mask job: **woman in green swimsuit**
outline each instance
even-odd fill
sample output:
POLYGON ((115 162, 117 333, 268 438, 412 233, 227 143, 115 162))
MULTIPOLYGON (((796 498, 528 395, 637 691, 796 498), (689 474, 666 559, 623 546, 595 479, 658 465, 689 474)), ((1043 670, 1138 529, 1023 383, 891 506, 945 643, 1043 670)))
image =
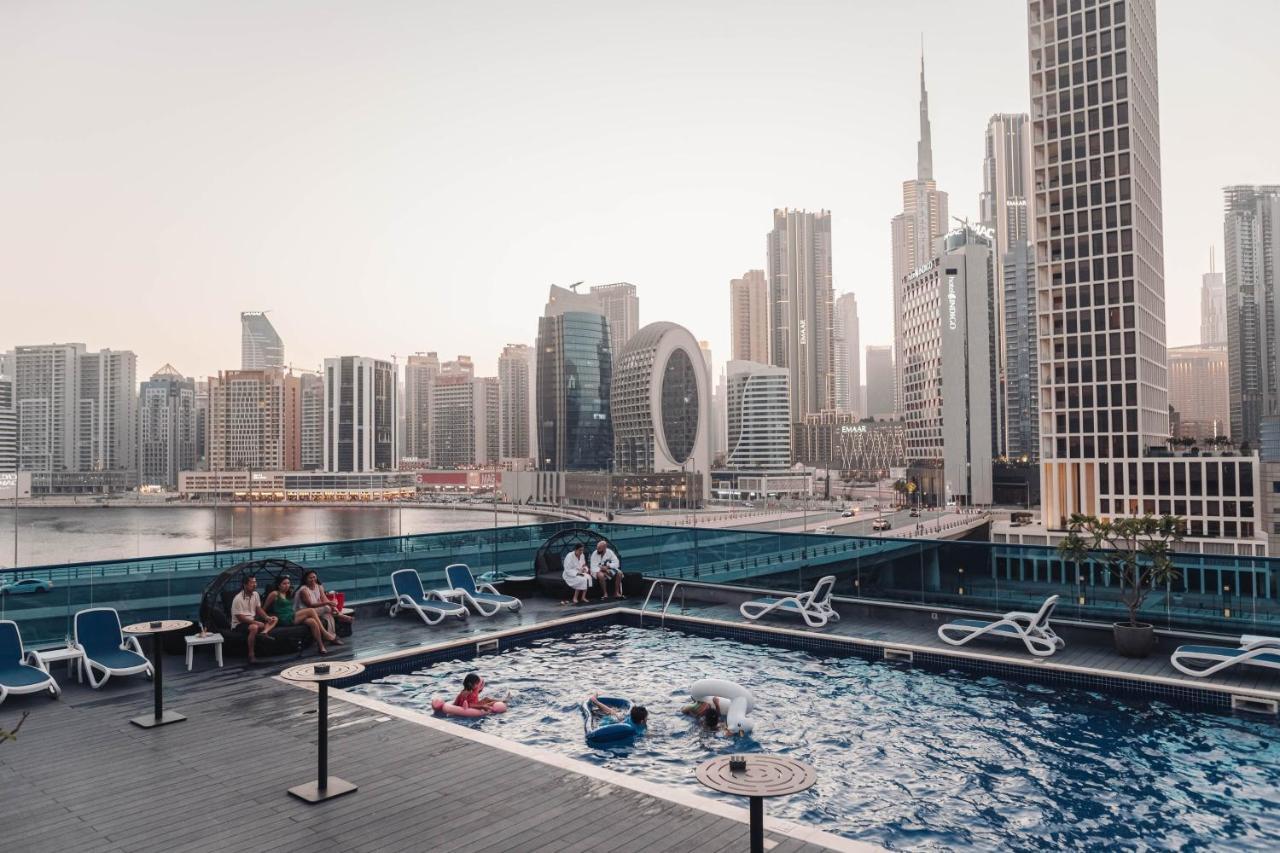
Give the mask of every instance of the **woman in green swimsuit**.
POLYGON ((276 587, 268 596, 263 609, 277 616, 281 625, 306 625, 310 630, 316 642, 319 653, 324 656, 328 653, 323 641, 336 642, 336 635, 326 631, 321 624, 319 617, 315 609, 309 608, 295 609, 292 593, 291 579, 286 575, 278 580, 276 587))

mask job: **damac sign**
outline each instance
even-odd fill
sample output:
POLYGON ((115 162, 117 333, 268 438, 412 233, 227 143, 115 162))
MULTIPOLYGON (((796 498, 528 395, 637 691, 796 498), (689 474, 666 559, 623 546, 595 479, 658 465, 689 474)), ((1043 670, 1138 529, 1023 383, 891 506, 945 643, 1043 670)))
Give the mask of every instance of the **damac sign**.
POLYGON ((953 331, 957 329, 957 298, 955 288, 955 276, 950 274, 947 278, 948 325, 948 328, 953 331))

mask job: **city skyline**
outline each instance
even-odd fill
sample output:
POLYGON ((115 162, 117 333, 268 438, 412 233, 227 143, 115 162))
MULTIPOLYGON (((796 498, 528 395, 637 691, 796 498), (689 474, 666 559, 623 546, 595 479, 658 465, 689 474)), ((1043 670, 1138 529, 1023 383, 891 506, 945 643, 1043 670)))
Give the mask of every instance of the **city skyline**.
MULTIPOLYGON (((755 5, 670 11, 682 26, 636 23, 635 42, 608 39, 616 22, 609 13, 554 36, 614 56, 603 79, 581 80, 575 63, 544 62, 529 83, 555 93, 522 105, 482 102, 504 86, 503 67, 439 78, 437 64, 457 59, 449 43, 419 65, 398 65, 429 20, 415 9, 396 10, 374 22, 341 10, 305 33, 292 30, 283 53, 257 56, 258 40, 282 36, 303 8, 230 6, 213 22, 160 5, 137 4, 122 14, 32 7, 0 13, 4 95, 13 109, 0 119, 0 149, 15 168, 0 216, 12 244, 0 273, 18 283, 0 320, 2 347, 64 340, 138 352, 140 377, 171 363, 184 375, 201 377, 237 367, 238 312, 266 307, 295 365, 314 368, 334 353, 472 352, 480 374, 493 375, 504 344, 533 341, 542 295, 549 283, 634 281, 645 303, 644 319, 679 322, 721 354, 731 353, 723 281, 766 264, 762 243, 773 207, 832 210, 834 289, 857 294, 866 344, 889 344, 890 305, 886 222, 900 206, 900 179, 915 170, 920 32, 928 61, 935 178, 951 194, 953 213, 977 219, 983 130, 991 114, 1026 110, 1025 7, 1015 0, 971 3, 963 20, 941 19, 922 1, 876 10, 876 28, 842 27, 862 13, 832 4, 789 14, 755 5), (814 81, 805 91, 768 79, 743 49, 803 23, 818 38, 795 67, 814 81), (740 133, 742 117, 765 114, 784 98, 825 117, 784 141, 763 125, 754 138, 740 133), (341 35, 375 46, 339 94, 315 59, 341 35), (533 122, 518 151, 484 141, 496 122, 533 122), (86 50, 42 52, 32 34, 53 29, 86 50), (176 322, 160 323, 137 307, 162 297, 176 322), (222 75, 218 51, 230 51, 243 78, 222 75), (214 149, 200 147, 213 126, 234 131, 214 149), (404 119, 401 108, 409 97, 422 98, 421 119, 404 119), (675 59, 661 67, 650 61, 646 38, 675 59), (456 155, 464 159, 443 177, 430 164, 456 155), (570 141, 549 131, 571 110, 570 141), (806 145, 808 164, 775 155, 806 145), (701 38, 716 27, 742 38, 719 41, 701 38), (877 115, 874 135, 859 127, 859 114, 877 115), (486 171, 468 170, 472 155, 492 162, 486 171), (480 142, 474 155, 458 151, 463 140, 480 142), (129 65, 113 61, 117 49, 133 53, 129 65), (479 203, 490 220, 474 229, 479 203), (152 25, 130 29, 131 14, 152 25), (86 46, 93 31, 111 36, 86 46), (251 93, 242 80, 266 81, 251 93), (991 47, 975 53, 972 37, 991 47)), ((1262 40, 1280 19, 1274 4, 1234 2, 1206 20, 1192 4, 1165 0, 1159 23, 1167 292, 1170 298, 1196 302, 1209 246, 1222 246, 1221 189, 1231 183, 1273 183, 1280 169, 1268 160, 1280 117, 1255 111, 1249 134, 1224 134, 1212 116, 1246 112, 1248 93, 1230 81, 1274 79, 1262 40), (1212 64, 1177 62, 1217 44, 1232 45, 1212 64)), ((528 12, 515 7, 489 35, 497 52, 520 38, 528 12)), ((1195 311, 1169 317, 1169 345, 1198 343, 1199 316, 1195 311)), ((445 37, 468 28, 468 12, 430 23, 445 37)))

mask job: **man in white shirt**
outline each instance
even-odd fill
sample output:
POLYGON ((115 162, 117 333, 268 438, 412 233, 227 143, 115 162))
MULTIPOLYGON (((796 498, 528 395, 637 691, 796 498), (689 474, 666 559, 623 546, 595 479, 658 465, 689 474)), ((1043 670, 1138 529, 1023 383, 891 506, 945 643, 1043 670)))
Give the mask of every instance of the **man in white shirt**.
POLYGON ((614 597, 620 599, 624 598, 622 587, 624 574, 621 570, 618 556, 609 546, 606 540, 601 538, 591 556, 590 563, 591 576, 598 582, 601 590, 602 599, 608 599, 608 583, 611 579, 614 584, 614 597))
POLYGON ((255 650, 256 639, 259 633, 266 634, 278 623, 277 617, 268 615, 263 609, 260 597, 256 590, 257 585, 256 578, 251 575, 244 580, 242 589, 234 598, 231 605, 232 631, 247 631, 247 657, 250 664, 256 663, 255 650))
POLYGON ((590 570, 584 552, 584 544, 577 544, 572 551, 565 556, 563 564, 563 577, 567 585, 575 591, 571 601, 562 601, 563 605, 587 603, 586 593, 590 586, 591 580, 590 570))

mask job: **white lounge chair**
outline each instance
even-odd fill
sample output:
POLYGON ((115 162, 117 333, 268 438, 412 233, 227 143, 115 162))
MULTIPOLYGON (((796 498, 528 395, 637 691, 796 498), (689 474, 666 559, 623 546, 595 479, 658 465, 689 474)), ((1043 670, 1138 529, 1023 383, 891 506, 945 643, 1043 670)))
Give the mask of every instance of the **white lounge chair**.
POLYGON ((1048 623, 1059 598, 1058 594, 1048 597, 1036 613, 1013 611, 996 620, 958 619, 941 626, 938 630, 938 637, 950 645, 961 646, 979 637, 986 636, 1020 639, 1032 655, 1047 657, 1065 646, 1065 641, 1056 635, 1048 623))
POLYGON ((394 618, 402 610, 411 610, 417 613, 428 626, 439 623, 451 615, 464 620, 468 614, 464 606, 447 600, 435 591, 428 593, 423 588, 421 579, 416 570, 410 569, 403 569, 392 573, 391 581, 395 598, 389 612, 394 618))
POLYGON ((835 581, 835 576, 824 576, 817 583, 812 591, 780 598, 768 597, 757 599, 743 603, 740 607, 741 616, 754 621, 775 611, 800 615, 809 627, 823 627, 830 621, 839 621, 839 615, 831 606, 831 596, 835 581))
POLYGON ((104 685, 111 676, 126 676, 141 673, 153 678, 152 664, 143 654, 140 644, 136 636, 123 637, 118 612, 112 608, 90 608, 76 613, 74 617, 74 647, 82 651, 85 672, 92 687, 96 689, 104 685), (102 673, 100 678, 95 678, 95 671, 102 673))
POLYGON ((1280 638, 1245 635, 1241 637, 1241 644, 1238 648, 1202 645, 1187 645, 1178 647, 1171 656, 1170 663, 1179 671, 1195 677, 1206 677, 1237 665, 1256 666, 1280 670, 1280 638))
POLYGON ((518 611, 523 603, 516 597, 499 593, 491 583, 477 584, 469 567, 465 564, 452 564, 446 567, 446 578, 453 596, 470 605, 482 616, 492 616, 502 609, 518 611))
POLYGON ((10 695, 28 694, 48 690, 54 699, 60 694, 60 689, 47 667, 34 652, 25 654, 18 625, 13 620, 0 620, 0 704, 10 695))

